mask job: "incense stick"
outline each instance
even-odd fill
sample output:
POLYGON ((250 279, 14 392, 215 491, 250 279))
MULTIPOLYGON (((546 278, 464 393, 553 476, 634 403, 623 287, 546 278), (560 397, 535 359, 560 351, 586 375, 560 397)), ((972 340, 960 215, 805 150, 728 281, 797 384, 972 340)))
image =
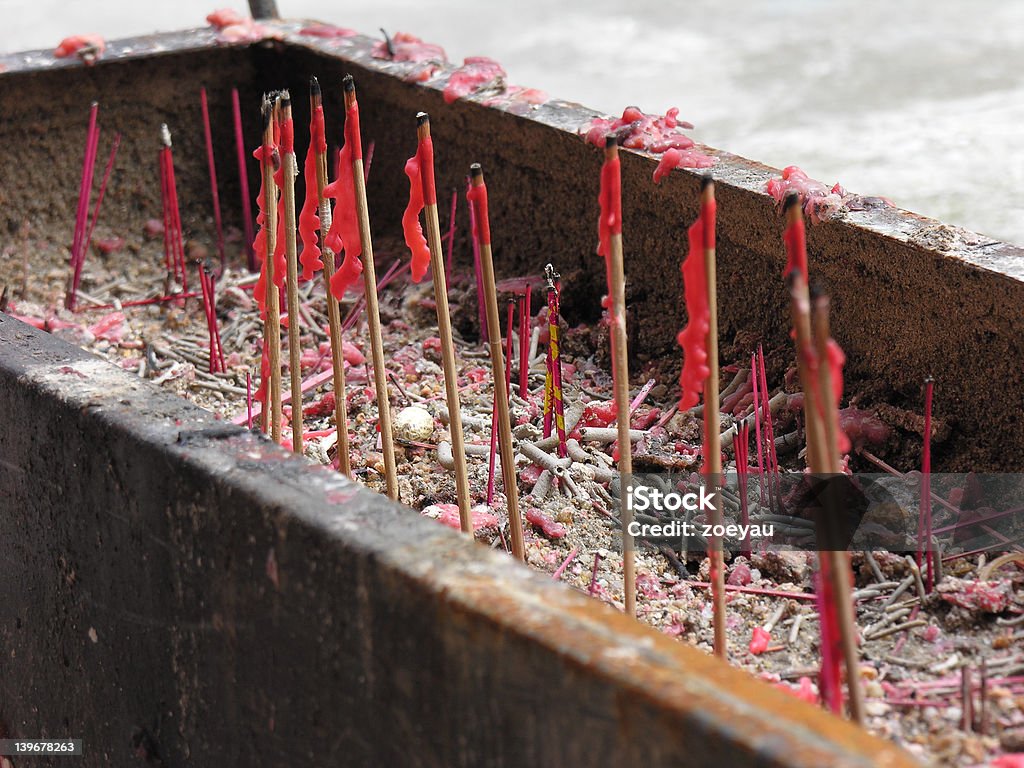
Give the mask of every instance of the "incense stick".
MULTIPOLYGON (((851 719, 862 724, 864 716, 863 694, 860 683, 855 617, 848 576, 852 571, 848 551, 838 549, 838 541, 834 541, 827 553, 830 563, 829 574, 833 580, 833 598, 835 602, 847 680, 847 687, 851 719)), ((834 401, 830 366, 828 362, 828 349, 830 338, 829 315, 829 302, 827 296, 819 295, 814 298, 812 309, 814 342, 818 361, 818 391, 825 444, 823 453, 827 462, 819 471, 835 475, 842 471, 838 445, 839 426, 837 405, 834 401)), ((827 503, 825 512, 829 526, 834 528, 839 510, 836 505, 827 503)))
MULTIPOLYGON (((723 519, 719 489, 722 484, 722 474, 720 432, 716 257, 714 182, 709 175, 702 179, 701 204, 701 215, 704 219, 704 263, 708 306, 707 363, 709 373, 704 386, 704 416, 706 451, 705 460, 706 478, 715 500, 710 512, 710 523, 715 526, 721 525, 723 519)), ((727 653, 724 563, 721 536, 715 536, 708 541, 713 605, 714 653, 721 658, 726 658, 727 653)))
POLYGON ((301 455, 303 451, 303 420, 301 390, 301 352, 298 289, 298 268, 296 228, 295 180, 298 174, 297 162, 294 149, 294 127, 289 91, 281 92, 278 103, 281 117, 281 138, 280 147, 283 173, 284 229, 286 263, 287 267, 286 289, 288 316, 289 365, 292 411, 291 423, 293 451, 301 455))
MULTIPOLYGON (((332 213, 329 199, 325 197, 324 190, 328 183, 326 139, 318 149, 316 169, 324 286, 327 304, 332 357, 332 373, 335 402, 335 419, 340 473, 351 477, 351 470, 347 412, 347 400, 343 353, 343 341, 339 303, 330 290, 330 282, 335 270, 335 255, 324 241, 332 223, 332 213)), ((322 94, 317 78, 313 77, 310 82, 311 111, 315 121, 322 118, 322 94)))
POLYGON ((241 211, 243 220, 244 242, 248 268, 250 272, 256 271, 255 251, 253 247, 254 237, 254 230, 252 212, 252 203, 249 190, 246 154, 243 133, 239 96, 237 88, 232 88, 232 103, 235 141, 241 199, 241 211))
POLYGON ((202 87, 200 93, 201 111, 207 155, 207 162, 209 171, 215 226, 217 238, 217 246, 220 263, 219 271, 223 272, 226 262, 220 204, 213 145, 206 89, 202 87))
POLYGON ((98 102, 92 102, 90 109, 90 115, 87 131, 73 241, 69 262, 70 272, 65 299, 65 307, 70 310, 74 310, 76 299, 77 276, 81 270, 81 261, 84 257, 82 243, 87 228, 88 214, 99 134, 97 122, 98 110, 98 102))
MULTIPOLYGON (((607 202, 608 211, 602 210, 602 218, 609 215, 613 220, 604 224, 609 228, 606 257, 608 283, 614 391, 617 420, 619 459, 618 467, 623 483, 632 473, 632 455, 629 414, 629 378, 625 309, 625 287, 621 211, 621 180, 617 140, 611 133, 606 139, 605 159, 602 176, 608 175, 609 189, 602 182, 602 191, 609 196, 607 202)), ((623 570, 625 610, 628 615, 636 616, 635 544, 629 530, 633 518, 632 510, 628 504, 623 504, 621 512, 623 547, 623 570)))
POLYGON ((350 74, 343 79, 344 98, 349 120, 355 120, 350 130, 352 143, 352 171, 362 253, 364 291, 378 412, 378 419, 384 460, 387 495, 393 500, 398 500, 398 484, 389 391, 387 380, 374 259, 361 146, 361 135, 358 119, 359 114, 354 80, 350 74))
POLYGON ((266 302, 266 319, 264 325, 264 343, 267 350, 270 374, 269 391, 271 405, 269 423, 272 440, 277 444, 281 440, 281 378, 280 355, 280 319, 279 290, 275 284, 274 267, 274 252, 276 247, 277 231, 278 192, 274 176, 274 165, 272 155, 275 148, 274 127, 276 108, 265 96, 262 109, 264 122, 262 170, 265 195, 265 233, 266 251, 264 255, 266 302))
POLYGON ((470 510, 470 498, 456 366, 438 217, 429 116, 424 112, 419 112, 417 118, 421 179, 431 267, 441 348, 447 406, 450 415, 449 424, 455 467, 457 497, 462 532, 472 535, 473 531, 470 510))
POLYGON ((473 163, 470 170, 472 187, 469 195, 476 225, 473 230, 473 236, 479 247, 489 348, 491 360, 494 396, 494 419, 497 427, 504 489, 506 493, 513 554, 518 560, 525 560, 525 552, 522 523, 519 508, 518 491, 506 376, 503 355, 492 254, 487 201, 487 191, 481 166, 473 163))

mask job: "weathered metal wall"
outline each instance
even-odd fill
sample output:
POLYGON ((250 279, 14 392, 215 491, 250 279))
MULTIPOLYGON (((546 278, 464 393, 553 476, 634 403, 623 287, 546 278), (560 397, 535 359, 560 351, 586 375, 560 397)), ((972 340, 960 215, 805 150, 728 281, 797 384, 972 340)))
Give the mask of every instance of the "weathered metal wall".
POLYGON ((911 764, 898 750, 514 562, 244 431, 42 332, 0 314, 0 736, 84 738, 84 766, 135 765, 140 755, 157 765, 662 766, 895 766, 911 764))

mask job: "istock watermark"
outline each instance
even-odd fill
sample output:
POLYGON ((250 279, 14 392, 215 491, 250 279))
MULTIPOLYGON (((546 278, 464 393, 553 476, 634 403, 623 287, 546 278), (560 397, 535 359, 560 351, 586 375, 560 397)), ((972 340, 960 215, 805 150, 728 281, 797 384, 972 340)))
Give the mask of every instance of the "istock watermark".
POLYGON ((1024 541, 1024 474, 930 474, 926 483, 918 472, 898 476, 874 473, 822 475, 788 472, 771 475, 725 473, 716 491, 695 473, 637 472, 610 486, 620 514, 633 522, 627 525, 626 547, 641 542, 658 547, 669 546, 681 554, 704 552, 712 542, 720 542, 725 551, 735 554, 763 551, 886 551, 900 553, 934 551, 946 556, 1006 550, 1024 541), (932 504, 920 504, 925 492, 932 504))

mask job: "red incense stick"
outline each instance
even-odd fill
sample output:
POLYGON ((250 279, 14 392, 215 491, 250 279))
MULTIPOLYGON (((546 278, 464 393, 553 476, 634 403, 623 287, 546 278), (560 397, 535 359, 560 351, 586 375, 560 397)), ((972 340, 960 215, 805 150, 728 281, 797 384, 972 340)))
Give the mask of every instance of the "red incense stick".
POLYGON ((220 273, 224 270, 226 262, 220 205, 216 171, 206 89, 202 87, 200 92, 201 110, 207 154, 207 159, 209 171, 216 232, 217 236, 217 246, 220 263, 220 273))
POLYGON ((457 190, 453 190, 449 222, 449 230, 446 236, 447 241, 446 266, 446 282, 451 282, 453 267, 454 241, 454 237, 456 229, 456 218, 458 198, 458 194, 457 190))
POLYGON ((931 496, 930 485, 932 403, 934 382, 929 376, 925 381, 924 436, 922 455, 920 517, 919 521, 917 561, 920 568, 922 561, 922 547, 926 554, 927 566, 927 592, 931 592, 934 586, 934 577, 936 570, 936 554, 931 546, 933 533, 932 526, 931 496))
MULTIPOLYGON (((76 260, 72 290, 72 305, 76 301, 82 270, 87 252, 91 244, 93 233, 98 220, 100 211, 110 177, 121 141, 121 134, 117 133, 115 137, 101 183, 92 217, 85 237, 79 246, 79 254, 76 260)), ((95 164, 96 148, 93 150, 93 162, 95 164)), ((95 136, 98 143, 98 127, 95 136)))
POLYGON ((252 208, 248 179, 246 151, 243 134, 239 96, 237 88, 232 88, 232 104, 237 163, 241 195, 241 209, 243 220, 244 244, 249 272, 256 271, 257 266, 254 246, 254 232, 252 208))
POLYGON ((99 133, 97 122, 98 110, 98 103, 93 102, 91 106, 84 156, 74 234, 70 259, 71 274, 65 298, 65 308, 74 309, 76 299, 77 275, 81 270, 80 261, 84 256, 82 245, 87 227, 88 213, 99 133))
POLYGON ((526 398, 528 391, 530 332, 529 326, 532 315, 531 308, 531 286, 528 282, 521 301, 519 323, 519 339, 520 343, 519 358, 519 391, 520 397, 526 398))
POLYGON ((755 424, 755 442, 757 453, 758 478, 759 490, 759 499, 762 507, 765 503, 765 478, 761 429, 761 416, 759 390, 759 379, 756 352, 752 354, 751 365, 751 376, 753 400, 752 406, 755 424))

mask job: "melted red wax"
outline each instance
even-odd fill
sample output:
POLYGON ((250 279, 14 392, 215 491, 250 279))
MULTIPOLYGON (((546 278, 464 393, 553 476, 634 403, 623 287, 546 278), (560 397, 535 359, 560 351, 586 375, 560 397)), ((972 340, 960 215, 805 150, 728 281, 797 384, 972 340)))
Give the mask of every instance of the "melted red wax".
POLYGON ((689 252, 681 267, 688 321, 686 327, 677 335, 677 341, 684 351, 684 359, 680 380, 682 391, 678 409, 684 411, 696 405, 710 371, 708 364, 707 337, 710 325, 710 312, 707 293, 704 250, 708 242, 714 245, 715 231, 715 202, 711 201, 702 205, 699 217, 689 229, 689 252))
POLYGON ((766 190, 776 201, 781 203, 789 192, 796 192, 799 196, 804 211, 810 218, 813 223, 818 223, 832 218, 843 209, 846 199, 856 197, 849 195, 837 182, 830 190, 825 184, 811 178, 797 166, 789 166, 783 170, 782 177, 770 179, 766 184, 766 190))
POLYGON ((324 195, 335 200, 334 214, 329 232, 325 238, 325 245, 336 254, 344 252, 344 261, 331 278, 331 292, 338 301, 362 273, 362 264, 360 260, 362 249, 355 197, 355 182, 353 172, 353 162, 361 157, 358 101, 354 101, 347 111, 344 132, 344 145, 339 154, 336 181, 324 188, 324 195))
POLYGON ((551 98, 546 92, 536 89, 510 85, 500 94, 490 97, 483 102, 484 106, 503 108, 514 114, 523 115, 529 112, 533 107, 546 102, 551 98))
MULTIPOLYGON (((419 283, 425 275, 430 265, 431 255, 419 219, 419 214, 424 207, 424 191, 425 185, 422 175, 422 142, 415 155, 409 158, 405 166, 405 172, 410 181, 409 201, 403 216, 402 224, 406 243, 412 254, 411 276, 414 283, 419 283)), ((432 162, 432 150, 429 156, 432 162)))
POLYGON ((222 8, 214 11, 207 15, 206 20, 209 24, 220 29, 236 24, 244 23, 249 18, 230 8, 222 8))
POLYGON ((760 655, 766 651, 770 642, 770 633, 762 627, 755 627, 748 647, 749 652, 754 655, 760 655))
POLYGON ((309 36, 325 38, 341 38, 353 36, 358 33, 354 30, 331 25, 319 24, 315 24, 301 29, 299 34, 309 36))
POLYGON ((776 684, 776 688, 784 691, 810 704, 816 704, 818 701, 818 696, 811 679, 806 676, 802 676, 799 681, 799 685, 796 689, 785 683, 781 683, 776 684))
POLYGON ((784 279, 791 273, 798 268, 806 284, 808 280, 808 268, 806 251, 805 230, 802 217, 796 217, 785 229, 783 238, 787 255, 787 261, 783 275, 784 279))
POLYGON ((260 377, 260 383, 252 399, 256 402, 266 404, 270 377, 270 366, 268 345, 264 345, 261 354, 260 377))
POLYGON ((715 164, 716 159, 693 149, 683 150, 672 148, 666 151, 652 175, 655 183, 659 183, 662 179, 668 176, 671 171, 676 168, 708 168, 715 164))
POLYGON ((622 233, 621 196, 621 168, 619 159, 617 155, 613 158, 605 160, 601 170, 599 197, 600 212, 599 219, 599 244, 597 253, 605 258, 608 270, 608 289, 610 295, 611 287, 610 262, 610 246, 611 236, 622 233))
MULTIPOLYGON (((284 285, 287 269, 287 262, 285 252, 285 226, 284 195, 280 191, 277 196, 277 229, 274 253, 273 254, 274 284, 279 290, 284 285)), ((280 163, 274 174, 274 180, 278 190, 283 190, 285 181, 284 176, 284 163, 280 163)), ((287 151, 283 143, 285 136, 284 126, 279 126, 280 131, 275 133, 281 151, 287 151)), ((288 121, 290 126, 292 121, 288 121)))
POLYGON ((849 407, 839 411, 839 424, 840 428, 854 446, 861 446, 867 444, 877 445, 885 443, 891 435, 891 429, 871 412, 853 407, 849 407))
MULTIPOLYGON (((833 406, 837 408, 842 396, 844 386, 843 375, 843 369, 846 357, 843 351, 836 341, 830 338, 827 344, 827 362, 829 367, 832 390, 833 406)), ((840 455, 849 451, 851 446, 850 439, 844 431, 840 420, 837 430, 837 449, 840 455)))
POLYGON ((555 521, 548 517, 537 508, 530 507, 526 509, 525 517, 528 522, 541 530, 548 538, 555 539, 563 538, 567 532, 565 526, 555 521))
POLYGON ((302 248, 299 259, 302 266, 301 281, 309 281, 323 266, 317 235, 320 225, 318 210, 319 195, 317 179, 317 153, 325 153, 327 149, 325 134, 324 115, 322 106, 317 106, 313 113, 310 125, 310 143, 304 163, 305 189, 305 196, 298 220, 298 227, 302 248))
POLYGON ((55 58, 66 58, 81 53, 84 58, 96 59, 104 53, 106 46, 104 38, 96 33, 70 36, 62 40, 54 52, 55 58))
POLYGON ((472 220, 472 237, 482 245, 489 245, 491 241, 489 226, 488 202, 486 184, 482 183, 479 185, 471 184, 466 195, 468 203, 472 206, 475 215, 472 220))
POLYGON ((674 108, 668 110, 664 116, 646 114, 637 107, 627 107, 620 118, 596 118, 584 129, 586 141, 600 147, 605 146, 605 137, 609 132, 619 134, 621 146, 631 149, 639 149, 661 154, 670 149, 686 150, 694 145, 693 140, 681 133, 679 129, 692 129, 694 125, 677 119, 678 109, 674 108))
POLYGON ((450 104, 459 99, 482 90, 495 90, 500 92, 505 90, 505 83, 506 73, 501 64, 491 58, 479 56, 466 58, 462 66, 455 70, 450 77, 443 93, 445 101, 450 104))
POLYGON ((217 9, 206 17, 207 22, 218 29, 217 41, 231 43, 248 41, 253 42, 261 40, 269 36, 269 30, 265 27, 256 23, 253 19, 242 15, 231 8, 217 9))
POLYGON ((379 41, 373 46, 372 54, 373 58, 389 60, 396 62, 410 62, 422 64, 411 72, 408 79, 421 82, 430 78, 441 64, 447 63, 447 55, 441 46, 424 42, 419 38, 409 33, 397 32, 391 39, 394 56, 389 53, 386 41, 379 41))
POLYGON ((261 170, 261 184, 257 199, 258 212, 256 222, 258 229, 253 245, 256 258, 261 262, 260 274, 254 289, 254 297, 259 308, 261 318, 266 319, 266 261, 267 239, 266 232, 267 218, 266 214, 267 200, 267 193, 263 170, 267 165, 272 165, 274 155, 278 148, 273 145, 263 145, 253 152, 253 156, 260 162, 261 170))

